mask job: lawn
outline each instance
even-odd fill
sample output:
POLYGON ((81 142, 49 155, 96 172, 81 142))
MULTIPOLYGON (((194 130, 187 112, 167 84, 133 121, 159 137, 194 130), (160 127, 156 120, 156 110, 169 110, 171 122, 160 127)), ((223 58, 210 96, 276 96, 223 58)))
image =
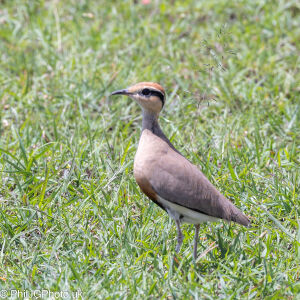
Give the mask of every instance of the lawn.
POLYGON ((27 0, 1 0, 0 6, 0 290, 2 299, 14 294, 12 290, 24 292, 44 289, 52 292, 79 293, 83 299, 296 299, 300 292, 299 274, 300 252, 299 204, 300 170, 300 10, 299 1, 242 1, 165 1, 27 0), (133 177, 133 160, 140 134, 141 112, 136 103, 124 97, 108 97, 112 91, 123 88, 140 81, 153 81, 165 86, 168 97, 160 119, 161 126, 176 148, 204 172, 211 182, 251 219, 252 227, 248 229, 236 224, 221 222, 201 225, 197 262, 192 257, 194 227, 183 224, 184 241, 180 253, 175 255, 176 227, 167 214, 141 193, 133 177))

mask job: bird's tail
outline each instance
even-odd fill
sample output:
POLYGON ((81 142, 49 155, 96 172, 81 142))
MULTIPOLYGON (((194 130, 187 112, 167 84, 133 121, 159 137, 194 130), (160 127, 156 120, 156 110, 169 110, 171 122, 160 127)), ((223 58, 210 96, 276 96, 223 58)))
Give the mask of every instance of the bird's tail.
POLYGON ((243 213, 236 207, 232 204, 231 211, 231 221, 233 221, 242 225, 247 226, 245 227, 250 227, 251 225, 251 223, 248 217, 243 213))

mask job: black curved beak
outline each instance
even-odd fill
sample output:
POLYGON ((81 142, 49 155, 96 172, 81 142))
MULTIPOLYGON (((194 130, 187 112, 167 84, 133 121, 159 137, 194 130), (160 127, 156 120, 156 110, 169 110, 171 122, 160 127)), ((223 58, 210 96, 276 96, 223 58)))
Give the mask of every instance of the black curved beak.
POLYGON ((131 93, 126 89, 121 89, 123 90, 118 90, 111 93, 110 95, 130 95, 131 93))

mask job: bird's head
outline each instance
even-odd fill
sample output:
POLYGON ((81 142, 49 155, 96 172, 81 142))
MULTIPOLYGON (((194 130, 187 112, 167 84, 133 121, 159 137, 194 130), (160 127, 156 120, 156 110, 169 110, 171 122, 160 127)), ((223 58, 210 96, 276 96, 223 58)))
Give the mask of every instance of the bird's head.
POLYGON ((165 102, 165 92, 163 88, 159 84, 151 82, 141 82, 136 84, 125 89, 115 91, 110 95, 125 95, 130 97, 136 101, 143 109, 147 111, 155 114, 159 114, 163 107, 165 102))

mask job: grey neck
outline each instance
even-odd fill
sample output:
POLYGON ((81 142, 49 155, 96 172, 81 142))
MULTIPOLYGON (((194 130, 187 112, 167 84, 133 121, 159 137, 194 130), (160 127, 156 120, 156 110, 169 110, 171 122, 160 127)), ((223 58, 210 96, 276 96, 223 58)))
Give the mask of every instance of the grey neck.
POLYGON ((162 131, 161 130, 158 123, 158 115, 154 113, 143 109, 142 129, 143 132, 146 129, 150 130, 153 133, 157 135, 158 131, 162 131))
POLYGON ((156 114, 147 110, 143 109, 142 129, 142 133, 145 129, 149 130, 155 135, 159 137, 163 140, 168 143, 170 147, 178 153, 181 154, 172 144, 169 140, 165 135, 161 129, 158 123, 158 114, 156 114))

